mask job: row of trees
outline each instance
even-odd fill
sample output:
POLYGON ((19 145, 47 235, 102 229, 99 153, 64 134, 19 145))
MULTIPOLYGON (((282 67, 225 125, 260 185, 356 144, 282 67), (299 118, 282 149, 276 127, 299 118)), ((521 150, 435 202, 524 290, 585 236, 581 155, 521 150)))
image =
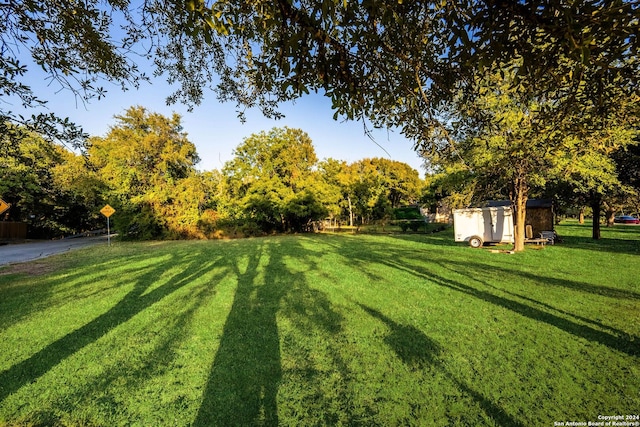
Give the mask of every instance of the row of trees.
POLYGON ((277 128, 249 136, 234 150, 234 158, 220 170, 201 172, 195 168, 199 160, 194 146, 183 131, 180 116, 165 117, 134 106, 118 117, 106 136, 90 138, 83 153, 77 154, 32 132, 19 128, 13 129, 12 134, 23 133, 17 144, 7 135, 0 139, 0 195, 13 206, 5 218, 29 222, 31 236, 44 237, 76 233, 102 227, 104 220, 98 212, 107 202, 116 208, 115 226, 125 236, 135 238, 159 238, 214 237, 231 233, 252 234, 308 230, 316 220, 330 218, 352 226, 394 217, 394 209, 417 202, 433 205, 443 203, 451 208, 473 205, 489 199, 505 199, 524 189, 527 195, 554 198, 561 208, 590 206, 596 219, 603 205, 610 217, 622 208, 640 207, 640 189, 637 134, 625 126, 609 126, 609 132, 592 135, 599 143, 588 143, 560 133, 552 146, 548 132, 541 132, 535 123, 535 106, 529 105, 526 115, 505 92, 502 96, 490 91, 478 100, 497 123, 490 129, 460 123, 451 131, 461 133, 454 150, 440 157, 432 156, 431 172, 424 181, 408 164, 381 158, 360 160, 351 164, 335 159, 318 160, 312 142, 306 133, 299 129, 277 128))
MULTIPOLYGON (((211 87, 222 101, 236 101, 239 111, 256 106, 269 116, 278 116, 277 105, 315 90, 331 98, 335 117, 370 121, 373 125, 398 128, 415 143, 434 168, 458 168, 479 179, 488 179, 487 164, 508 180, 508 192, 516 209, 516 251, 523 248, 525 216, 523 207, 532 189, 549 183, 552 176, 577 176, 583 185, 590 169, 609 169, 612 152, 622 153, 638 128, 640 89, 640 5, 634 0, 534 0, 516 3, 496 0, 428 1, 369 0, 357 1, 323 0, 256 0, 251 2, 194 0, 180 1, 146 0, 142 2, 90 0, 69 5, 65 3, 18 0, 1 5, 0 93, 30 108, 43 104, 25 83, 27 68, 19 60, 25 51, 53 80, 84 99, 105 96, 99 80, 137 86, 147 78, 137 65, 142 58, 154 63, 156 75, 163 74, 179 88, 167 101, 197 104, 211 87), (494 152, 479 162, 476 153, 484 144, 494 152)), ((80 142, 83 134, 69 122, 51 115, 36 115, 26 119, 0 105, 0 131, 5 134, 13 129, 6 123, 19 123, 65 141, 80 142)), ((608 185, 604 173, 584 188, 597 209, 608 185)))
POLYGON ((115 207, 114 226, 125 236, 139 238, 215 237, 227 233, 259 234, 265 232, 305 231, 314 221, 330 218, 353 224, 391 217, 393 208, 418 201, 422 185, 418 173, 406 164, 386 159, 365 159, 351 164, 333 159, 317 160, 312 142, 306 133, 298 129, 278 128, 252 135, 236 148, 233 159, 219 171, 199 172, 196 168, 198 158, 195 147, 187 138, 182 129, 179 116, 165 117, 138 107, 132 107, 118 117, 106 136, 89 138, 85 153, 76 154, 33 133, 26 133, 16 145, 5 136, 2 140, 0 191, 6 201, 13 204, 7 219, 27 221, 34 236, 47 237, 86 231, 105 224, 98 210, 107 203, 115 207))

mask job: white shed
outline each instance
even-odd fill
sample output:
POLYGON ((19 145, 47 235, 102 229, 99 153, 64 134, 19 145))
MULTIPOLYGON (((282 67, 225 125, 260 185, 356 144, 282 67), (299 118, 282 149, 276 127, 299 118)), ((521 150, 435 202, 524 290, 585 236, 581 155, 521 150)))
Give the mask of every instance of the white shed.
POLYGON ((471 247, 479 247, 486 243, 514 243, 514 228, 512 208, 509 206, 500 206, 496 207, 474 208, 459 209, 453 210, 455 242, 468 242, 471 247))

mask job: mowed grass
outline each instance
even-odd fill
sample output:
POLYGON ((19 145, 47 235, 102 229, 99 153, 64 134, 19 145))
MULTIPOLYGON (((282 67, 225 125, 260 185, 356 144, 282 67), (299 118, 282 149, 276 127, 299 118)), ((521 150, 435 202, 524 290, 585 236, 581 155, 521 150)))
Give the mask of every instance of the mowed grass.
POLYGON ((640 406, 640 227, 622 226, 604 230, 601 242, 590 241, 590 227, 572 223, 558 227, 564 243, 513 255, 473 249, 454 243, 451 231, 428 235, 301 235, 226 241, 120 243, 69 253, 28 264, 33 272, 12 273, 12 267, 0 269, 0 425, 164 426, 293 425, 467 425, 540 426, 569 421, 597 421, 599 415, 637 414, 640 406))

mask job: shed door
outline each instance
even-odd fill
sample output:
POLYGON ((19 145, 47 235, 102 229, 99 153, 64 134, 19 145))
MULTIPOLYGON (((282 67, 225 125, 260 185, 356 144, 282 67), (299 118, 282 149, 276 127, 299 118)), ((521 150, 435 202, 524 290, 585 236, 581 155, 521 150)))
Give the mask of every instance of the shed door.
POLYGON ((504 218, 503 211, 498 209, 491 209, 491 227, 492 241, 500 242, 502 238, 504 222, 504 218))
POLYGON ((482 235, 485 242, 499 242, 501 238, 502 228, 502 216, 499 208, 491 207, 482 209, 483 227, 483 231, 482 235))
POLYGON ((512 241, 512 217, 510 209, 502 208, 491 209, 491 228, 492 240, 495 242, 508 242, 512 241))

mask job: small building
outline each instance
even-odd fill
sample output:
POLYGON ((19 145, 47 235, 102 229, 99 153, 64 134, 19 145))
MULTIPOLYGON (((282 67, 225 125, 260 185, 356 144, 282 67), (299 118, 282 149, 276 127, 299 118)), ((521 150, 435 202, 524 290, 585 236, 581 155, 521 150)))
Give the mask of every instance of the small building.
MULTIPOLYGON (((540 236, 543 231, 554 231, 555 223, 555 214, 552 200, 542 199, 528 199, 526 205, 526 210, 525 227, 527 230, 527 234, 532 233, 526 236, 528 238, 536 238, 540 236)), ((487 202, 487 207, 506 206, 511 206, 511 202, 508 200, 502 200, 498 201, 491 201, 487 202)))

